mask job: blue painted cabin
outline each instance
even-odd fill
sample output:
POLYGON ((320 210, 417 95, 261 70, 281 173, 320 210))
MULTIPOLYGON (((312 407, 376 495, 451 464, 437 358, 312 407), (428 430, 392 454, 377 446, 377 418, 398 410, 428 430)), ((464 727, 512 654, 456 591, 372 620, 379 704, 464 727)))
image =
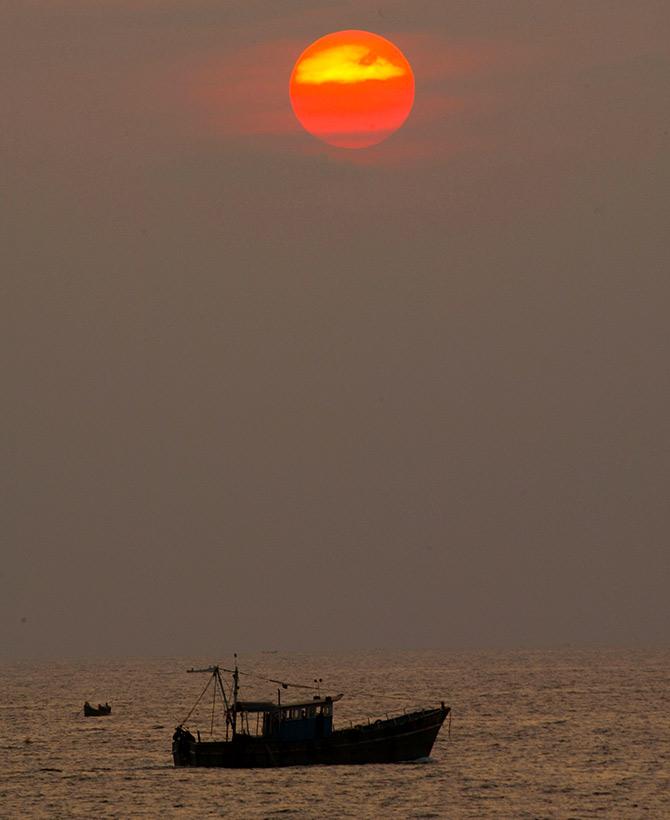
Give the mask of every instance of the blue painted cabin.
POLYGON ((269 702, 255 702, 241 701, 237 703, 237 710, 240 720, 238 731, 250 734, 260 734, 264 737, 287 741, 296 741, 311 740, 329 737, 333 731, 333 703, 343 696, 321 698, 316 696, 310 701, 280 705, 269 702), (257 714, 256 725, 256 732, 252 731, 249 720, 249 714, 257 714))

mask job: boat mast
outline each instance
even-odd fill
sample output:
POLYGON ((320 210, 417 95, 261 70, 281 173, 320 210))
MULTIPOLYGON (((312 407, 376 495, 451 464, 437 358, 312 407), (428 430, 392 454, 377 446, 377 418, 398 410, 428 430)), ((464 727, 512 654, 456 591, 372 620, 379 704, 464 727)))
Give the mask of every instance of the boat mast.
POLYGON ((236 731, 237 707, 239 687, 239 673, 237 661, 237 653, 234 653, 235 663, 233 675, 233 704, 232 715, 233 713, 232 730, 233 738, 235 737, 236 731))
POLYGON ((216 674, 219 667, 215 667, 215 671, 212 676, 213 688, 213 697, 211 718, 210 733, 210 737, 213 735, 214 723, 216 700, 217 691, 216 680, 216 674))

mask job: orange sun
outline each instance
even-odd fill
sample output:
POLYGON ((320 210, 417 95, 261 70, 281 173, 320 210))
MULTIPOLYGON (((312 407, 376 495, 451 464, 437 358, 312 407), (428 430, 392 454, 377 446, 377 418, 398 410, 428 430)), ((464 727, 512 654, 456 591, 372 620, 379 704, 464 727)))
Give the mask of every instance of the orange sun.
POLYGON ((364 148, 381 142, 398 129, 408 117, 414 100, 414 76, 409 62, 395 45, 381 36, 365 31, 347 30, 329 34, 315 41, 301 54, 294 67, 290 80, 290 98, 295 115, 307 132, 334 146, 349 148, 364 148))

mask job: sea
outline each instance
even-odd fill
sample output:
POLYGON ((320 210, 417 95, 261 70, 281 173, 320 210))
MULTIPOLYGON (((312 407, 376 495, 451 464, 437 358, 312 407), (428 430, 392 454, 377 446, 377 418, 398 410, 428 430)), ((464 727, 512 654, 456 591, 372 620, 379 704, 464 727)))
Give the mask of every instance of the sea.
MULTIPOLYGON (((370 651, 301 654, 270 651, 239 655, 241 698, 273 698, 277 689, 266 677, 308 685, 321 678, 321 694, 345 694, 335 713, 336 726, 445 701, 452 709, 452 719, 443 726, 429 759, 407 764, 292 768, 263 770, 174 769, 171 756, 171 739, 175 726, 184 719, 205 686, 207 675, 185 673, 188 668, 217 663, 230 667, 232 656, 3 663, 0 667, 0 818, 93 818, 608 818, 670 818, 670 650, 564 649, 521 651, 370 651), (112 715, 98 718, 83 716, 83 701, 112 703, 112 715)), ((207 693, 188 724, 204 738, 217 731, 220 712, 207 693)), ((305 689, 282 690, 282 701, 305 698, 305 689)))

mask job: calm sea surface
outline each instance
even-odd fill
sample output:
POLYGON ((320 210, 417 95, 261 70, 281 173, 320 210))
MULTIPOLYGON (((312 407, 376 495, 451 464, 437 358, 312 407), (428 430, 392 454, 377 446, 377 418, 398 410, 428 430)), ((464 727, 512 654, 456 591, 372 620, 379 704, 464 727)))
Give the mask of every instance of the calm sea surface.
MULTIPOLYGON (((437 818, 670 818, 670 651, 574 650, 555 651, 481 652, 372 652, 307 655, 272 653, 241 656, 240 668, 298 682, 324 678, 324 691, 346 693, 336 713, 336 724, 445 700, 454 709, 450 737, 445 723, 428 762, 382 766, 318 767, 240 771, 173 768, 170 755, 173 727, 186 715, 205 683, 207 677, 185 674, 186 667, 209 664, 209 658, 83 662, 20 663, 0 666, 0 817, 197 817, 270 818, 274 817, 437 818), (112 702, 113 714, 106 718, 83 718, 83 700, 112 702), (395 697, 382 701, 374 699, 375 691, 395 697)), ((274 688, 244 677, 242 697, 272 696, 274 688)), ((212 707, 208 700, 191 725, 209 733, 212 707)))

